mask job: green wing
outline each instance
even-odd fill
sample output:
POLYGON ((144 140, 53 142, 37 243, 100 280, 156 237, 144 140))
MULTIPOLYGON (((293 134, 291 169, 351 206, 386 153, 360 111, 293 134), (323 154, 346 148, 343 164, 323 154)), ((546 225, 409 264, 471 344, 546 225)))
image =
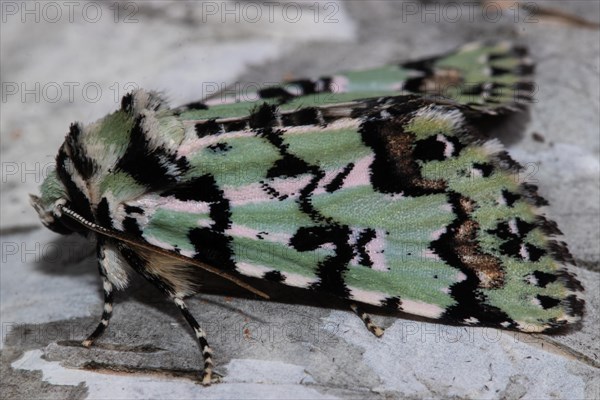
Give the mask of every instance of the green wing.
MULTIPOLYGON (((516 108, 523 98, 515 94, 525 86, 529 65, 522 51, 506 45, 470 45, 448 55, 376 70, 350 73, 271 88, 254 101, 240 102, 225 97, 212 106, 200 102, 169 110, 155 94, 139 91, 124 97, 121 110, 84 129, 73 126, 60 168, 82 177, 74 180, 68 191, 84 193, 90 201, 84 204, 103 226, 125 232, 164 249, 231 272, 331 294, 347 299, 446 321, 544 332, 577 323, 583 313, 580 284, 566 269, 573 262, 566 245, 554 238, 560 233, 553 222, 546 220, 537 207, 544 204, 533 188, 518 181, 519 168, 496 141, 485 141, 469 119, 516 108), (422 95, 444 81, 474 83, 478 90, 459 87, 455 101, 422 95), (345 83, 335 90, 332 82, 345 83), (293 94, 292 87, 304 87, 293 94)), ((153 264, 153 274, 189 293, 195 265, 181 266, 174 260, 168 272, 153 264)))
POLYGON ((456 104, 440 103, 412 96, 398 96, 343 105, 303 108, 292 111, 267 104, 256 108, 248 117, 214 119, 213 109, 188 111, 177 117, 186 134, 175 146, 178 162, 185 159, 186 169, 175 184, 125 203, 136 224, 135 229, 145 241, 229 271, 335 295, 340 297, 436 319, 532 331, 550 330, 576 322, 582 313, 579 282, 565 270, 572 261, 566 246, 552 238, 559 233, 554 223, 547 221, 536 208, 543 203, 533 188, 518 182, 519 166, 510 159, 497 141, 483 141, 472 133, 464 108, 456 104))
POLYGON ((265 101, 283 106, 289 109, 354 101, 368 98, 412 94, 418 94, 436 98, 446 98, 489 114, 494 114, 518 109, 531 101, 535 89, 531 77, 533 66, 527 55, 526 49, 503 42, 499 43, 472 43, 444 55, 361 71, 348 71, 316 79, 301 79, 256 90, 254 85, 237 84, 222 92, 205 99, 205 103, 213 108, 211 116, 225 118, 248 110, 248 104, 259 104, 265 101))

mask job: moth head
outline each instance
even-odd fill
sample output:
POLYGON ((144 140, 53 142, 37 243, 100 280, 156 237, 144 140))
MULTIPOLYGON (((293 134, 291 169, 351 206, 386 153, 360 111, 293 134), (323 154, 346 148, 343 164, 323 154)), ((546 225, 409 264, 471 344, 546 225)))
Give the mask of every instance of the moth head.
POLYGON ((65 187, 54 170, 48 175, 40 187, 41 196, 30 195, 30 203, 37 212, 42 223, 49 229, 57 233, 64 234, 69 234, 73 232, 64 222, 64 218, 60 213, 59 205, 63 206, 68 204, 68 198, 65 187))

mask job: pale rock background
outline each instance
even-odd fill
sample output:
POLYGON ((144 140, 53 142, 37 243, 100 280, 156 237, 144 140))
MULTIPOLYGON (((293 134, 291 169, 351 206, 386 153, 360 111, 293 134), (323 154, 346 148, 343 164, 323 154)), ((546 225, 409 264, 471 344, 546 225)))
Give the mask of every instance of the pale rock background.
POLYGON ((2 95, 0 106, 1 206, 1 235, 0 304, 2 331, 1 398, 69 398, 76 399, 155 398, 419 398, 600 399, 599 321, 600 295, 600 128, 600 37, 596 25, 600 20, 598 1, 537 1, 537 8, 559 10, 592 23, 588 25, 569 17, 532 17, 508 0, 464 4, 457 15, 456 3, 445 1, 333 1, 227 2, 123 1, 117 9, 114 2, 1 2, 0 44, 2 95), (375 317, 388 328, 383 339, 376 340, 350 312, 199 294, 187 303, 209 335, 219 370, 226 375, 225 383, 205 389, 192 381, 200 358, 194 339, 180 315, 156 290, 138 280, 127 293, 118 297, 110 329, 96 347, 88 350, 72 345, 94 327, 101 313, 101 292, 91 245, 76 237, 59 237, 41 226, 27 201, 27 193, 36 193, 72 120, 90 122, 117 108, 120 96, 135 86, 163 90, 175 105, 199 99, 214 87, 239 81, 261 83, 365 67, 436 54, 477 39, 513 40, 528 46, 537 65, 535 102, 528 117, 517 123, 522 135, 502 135, 513 156, 527 167, 526 178, 536 180, 542 194, 552 203, 547 213, 558 222, 579 265, 576 271, 586 288, 587 316, 581 330, 566 336, 529 336, 489 329, 455 327, 391 318, 375 317), (543 135, 544 142, 533 140, 533 132, 543 135))

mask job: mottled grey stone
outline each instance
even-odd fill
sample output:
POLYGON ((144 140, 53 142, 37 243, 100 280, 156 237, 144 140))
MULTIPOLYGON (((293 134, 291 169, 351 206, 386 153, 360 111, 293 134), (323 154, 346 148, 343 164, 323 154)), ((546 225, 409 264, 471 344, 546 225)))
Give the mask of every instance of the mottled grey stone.
MULTIPOLYGON (((3 101, 0 122, 2 169, 1 245, 2 397, 11 398, 243 398, 524 398, 600 398, 600 317, 600 185, 600 92, 600 43, 598 31, 563 20, 538 16, 535 21, 505 9, 497 22, 477 10, 471 19, 466 11, 458 24, 442 13, 450 2, 347 1, 340 5, 336 23, 265 21, 233 25, 204 18, 196 3, 155 2, 138 4, 137 23, 125 25, 106 18, 95 24, 81 22, 37 23, 3 22, 1 39, 2 81, 29 84, 55 82, 96 82, 105 90, 98 103, 82 100, 80 93, 71 103, 63 95, 57 103, 11 97, 3 101), (524 132, 500 136, 516 159, 528 167, 525 178, 537 180, 541 194, 549 200, 548 214, 558 222, 579 266, 576 270, 586 289, 587 314, 581 330, 565 336, 525 335, 488 329, 446 326, 402 319, 374 317, 389 329, 381 340, 370 335, 353 313, 312 306, 294 305, 202 294, 187 303, 207 332, 219 371, 226 375, 224 383, 205 389, 194 382, 201 360, 194 338, 175 307, 165 301, 159 292, 137 279, 127 294, 118 295, 111 327, 97 345, 87 350, 77 344, 98 322, 101 312, 101 290, 91 246, 76 237, 58 238, 40 225, 26 201, 27 192, 35 192, 72 120, 92 121, 118 106, 109 87, 116 81, 122 92, 126 82, 167 91, 176 104, 196 99, 206 87, 200 83, 271 82, 293 77, 325 75, 341 69, 362 68, 448 51, 471 40, 508 39, 527 45, 537 65, 535 103, 521 121, 511 121, 524 132)), ((598 23, 599 2, 579 1, 561 2, 535 2, 542 8, 559 9, 598 23)), ((305 14, 311 12, 309 3, 303 5, 305 14)))

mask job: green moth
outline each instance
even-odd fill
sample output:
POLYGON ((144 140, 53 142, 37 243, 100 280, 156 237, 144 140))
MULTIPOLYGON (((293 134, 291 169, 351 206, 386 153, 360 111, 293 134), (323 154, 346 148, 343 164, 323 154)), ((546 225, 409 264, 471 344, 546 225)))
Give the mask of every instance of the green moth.
POLYGON ((375 336, 383 333, 358 306, 366 304, 394 312, 400 311, 444 322, 496 327, 531 332, 552 332, 575 325, 584 313, 580 282, 566 269, 574 263, 555 223, 545 218, 540 209, 546 202, 536 194, 536 188, 518 181, 520 166, 509 157, 498 141, 487 139, 481 121, 522 108, 531 99, 533 67, 524 49, 503 43, 471 44, 443 56, 365 71, 348 72, 312 80, 304 79, 255 91, 253 101, 242 101, 230 93, 171 109, 157 93, 138 90, 123 97, 120 109, 90 125, 72 124, 56 159, 56 168, 41 185, 41 197, 32 196, 32 203, 45 226, 61 234, 76 232, 95 240, 105 299, 104 313, 96 330, 82 344, 88 347, 102 335, 111 318, 113 291, 127 287, 127 264, 171 297, 197 335, 204 361, 202 384, 218 381, 206 335, 184 304, 184 298, 198 292, 202 273, 216 274, 266 299, 270 293, 257 287, 256 282, 295 287, 341 299, 360 316, 375 336))

